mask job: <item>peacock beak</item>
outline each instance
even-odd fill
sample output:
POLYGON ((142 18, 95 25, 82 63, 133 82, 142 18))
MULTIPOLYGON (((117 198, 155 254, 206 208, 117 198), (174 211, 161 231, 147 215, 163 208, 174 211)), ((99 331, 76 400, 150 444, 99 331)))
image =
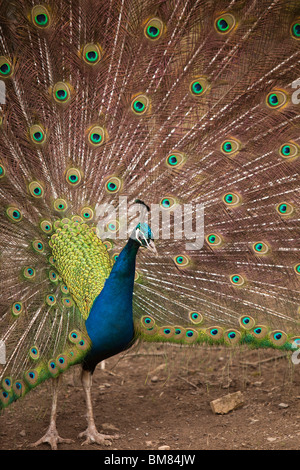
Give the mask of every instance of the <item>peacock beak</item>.
POLYGON ((158 256, 158 253, 153 240, 149 240, 147 243, 147 249, 149 249, 153 254, 154 252, 155 256, 158 256))

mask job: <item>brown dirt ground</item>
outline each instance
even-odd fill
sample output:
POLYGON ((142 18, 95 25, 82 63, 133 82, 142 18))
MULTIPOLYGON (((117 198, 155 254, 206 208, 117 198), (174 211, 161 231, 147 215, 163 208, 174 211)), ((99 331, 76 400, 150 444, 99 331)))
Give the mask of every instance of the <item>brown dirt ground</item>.
MULTIPOLYGON (((298 449, 300 440, 300 366, 292 365, 290 358, 282 358, 282 352, 270 351, 228 350, 224 348, 181 348, 163 345, 147 345, 143 344, 106 361, 104 371, 98 366, 94 375, 92 396, 97 427, 107 433, 118 432, 119 438, 113 442, 109 450, 156 450, 161 446, 169 446, 171 450, 259 449, 264 450, 298 449), (244 406, 224 415, 214 415, 209 401, 240 390, 244 394, 244 406)), ((50 386, 45 383, 11 406, 0 417, 0 450, 30 449, 30 444, 39 439, 48 427, 51 401, 50 386)), ((78 434, 86 428, 84 396, 80 381, 80 367, 74 367, 65 374, 60 394, 57 425, 60 436, 74 440, 73 444, 60 444, 58 449, 73 450, 94 450, 108 448, 96 445, 82 446, 78 434)), ((44 444, 38 449, 49 449, 48 445, 44 444)))

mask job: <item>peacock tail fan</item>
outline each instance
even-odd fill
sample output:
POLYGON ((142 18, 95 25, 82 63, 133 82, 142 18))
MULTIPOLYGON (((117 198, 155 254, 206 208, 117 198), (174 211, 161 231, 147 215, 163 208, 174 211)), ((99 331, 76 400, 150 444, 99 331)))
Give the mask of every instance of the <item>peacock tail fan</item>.
POLYGON ((49 377, 55 377, 72 365, 83 361, 91 346, 85 323, 95 299, 100 293, 135 221, 135 213, 129 210, 136 200, 144 201, 149 208, 148 219, 154 232, 158 254, 155 258, 141 249, 137 259, 133 301, 133 311, 136 334, 144 340, 194 345, 204 343, 294 349, 300 339, 299 170, 300 7, 298 0, 246 1, 171 0, 49 1, 40 4, 35 0, 3 1, 0 7, 0 192, 1 210, 0 227, 1 297, 0 338, 6 345, 6 361, 0 373, 0 406, 4 407, 49 377))

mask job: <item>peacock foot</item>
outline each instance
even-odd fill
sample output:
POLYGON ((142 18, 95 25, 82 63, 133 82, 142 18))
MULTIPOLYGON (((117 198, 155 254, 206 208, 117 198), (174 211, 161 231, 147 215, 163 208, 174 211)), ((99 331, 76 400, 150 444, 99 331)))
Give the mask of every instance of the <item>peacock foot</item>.
POLYGON ((34 447, 36 447, 44 443, 48 443, 51 447, 52 450, 57 450, 57 444, 62 443, 69 443, 67 444, 74 442, 72 439, 68 439, 62 438, 58 435, 57 429, 50 426, 48 430, 44 436, 40 439, 34 443, 29 446, 34 447))
POLYGON ((110 446, 111 444, 111 440, 120 438, 119 437, 119 435, 110 435, 102 434, 98 432, 95 426, 89 426, 85 431, 79 434, 78 438, 86 437, 86 440, 80 445, 92 444, 96 443, 102 445, 110 446))

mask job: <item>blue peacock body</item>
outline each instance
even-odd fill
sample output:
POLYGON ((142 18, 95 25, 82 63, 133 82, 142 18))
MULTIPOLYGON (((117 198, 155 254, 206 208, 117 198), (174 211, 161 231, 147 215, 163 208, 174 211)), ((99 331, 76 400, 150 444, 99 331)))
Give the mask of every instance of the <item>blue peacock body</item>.
MULTIPOLYGON (((214 344, 295 350, 300 343, 299 172, 300 6, 296 0, 261 1, 155 0, 92 0, 48 2, 2 0, 0 10, 0 95, 0 253, 1 291, 0 338, 6 346, 6 360, 0 371, 0 408, 4 408, 49 378, 56 384, 61 374, 72 365, 81 364, 88 414, 87 443, 113 438, 98 433, 94 424, 90 398, 91 376, 99 362, 130 347, 137 340, 193 345, 214 344), (205 207, 203 233, 192 230, 193 213, 184 212, 193 205, 205 207), (139 207, 139 216, 118 211, 124 198, 139 207), (195 239, 204 237, 201 246, 186 239, 188 225, 195 239), (162 225, 154 228, 155 210, 159 212, 162 225), (99 229, 105 212, 104 232, 99 229)), ((54 449, 61 440, 55 428, 56 401, 54 397, 49 431, 41 442, 49 442, 54 449)))

